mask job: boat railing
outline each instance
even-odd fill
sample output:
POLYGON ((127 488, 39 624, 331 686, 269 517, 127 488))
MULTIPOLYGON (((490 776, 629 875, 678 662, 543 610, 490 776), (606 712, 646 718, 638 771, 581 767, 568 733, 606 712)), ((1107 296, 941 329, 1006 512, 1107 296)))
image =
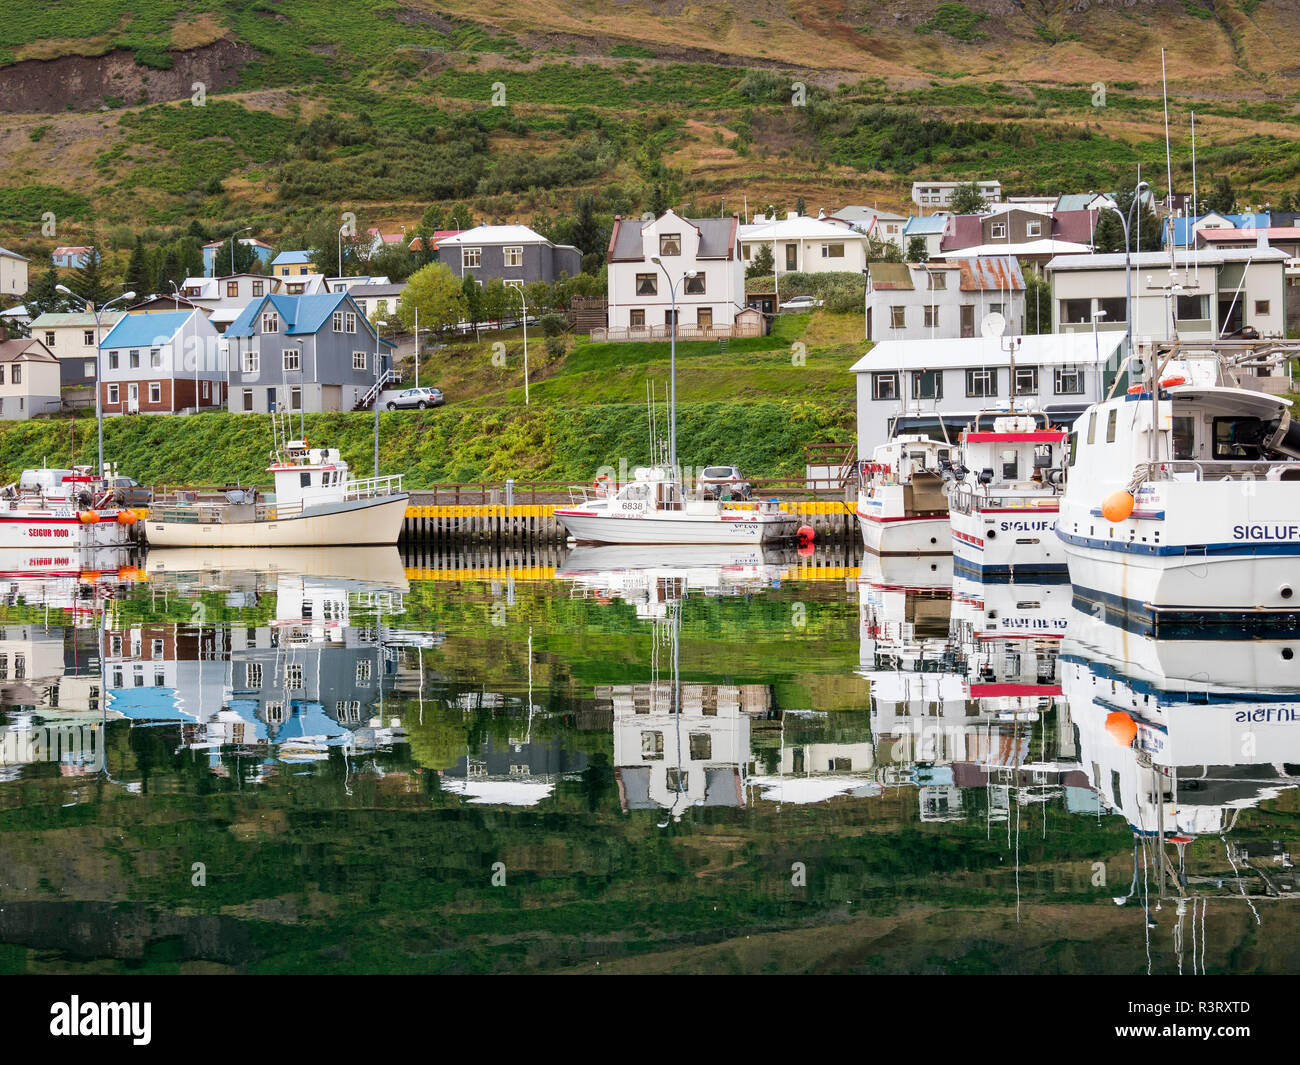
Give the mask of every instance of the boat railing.
POLYGON ((386 496, 401 493, 403 474, 396 474, 355 480, 349 480, 344 487, 344 500, 352 500, 386 496))
POLYGON ((1141 481, 1180 480, 1211 481, 1289 481, 1300 480, 1300 461, 1280 462, 1241 460, 1200 460, 1180 459, 1138 464, 1135 471, 1141 481))
POLYGON ((248 521, 250 505, 254 521, 277 521, 298 517, 302 512, 303 507, 300 501, 282 503, 235 504, 195 500, 188 502, 168 501, 154 504, 150 509, 150 520, 161 522, 184 524, 220 524, 226 522, 232 511, 237 509, 240 522, 248 521))

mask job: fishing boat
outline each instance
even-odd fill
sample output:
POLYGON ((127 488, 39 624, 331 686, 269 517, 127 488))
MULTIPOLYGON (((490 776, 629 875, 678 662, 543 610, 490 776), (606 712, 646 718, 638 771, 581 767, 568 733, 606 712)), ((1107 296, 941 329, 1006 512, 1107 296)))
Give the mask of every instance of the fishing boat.
POLYGON ((918 434, 901 434, 874 449, 871 460, 859 464, 859 488, 856 510, 866 551, 881 555, 945 555, 951 552, 947 496, 945 492, 943 472, 956 456, 957 450, 953 445, 918 434))
POLYGON ((271 465, 265 471, 274 477, 274 495, 268 498, 255 489, 229 488, 216 498, 202 498, 194 491, 154 501, 146 523, 146 536, 151 547, 272 547, 392 545, 398 541, 409 497, 401 488, 402 475, 355 479, 336 448, 312 448, 306 439, 291 439, 277 430, 271 465))
MULTIPOLYGON (((1067 484, 1061 498, 1057 532, 1064 544, 1074 591, 1118 624, 1124 619, 1158 632, 1168 626, 1251 628, 1267 633, 1300 625, 1300 579, 1296 570, 1300 541, 1300 429, 1292 420, 1286 399, 1239 386, 1237 360, 1225 351, 1185 352, 1175 343, 1149 352, 1147 381, 1089 407, 1072 430, 1067 484)), ((1295 354, 1288 348, 1278 358, 1295 354)))
MULTIPOLYGON (((117 505, 111 484, 94 474, 92 467, 80 466, 71 469, 30 469, 23 472, 18 480, 0 490, 0 549, 48 549, 62 556, 70 552, 82 553, 96 549, 129 546, 138 516, 135 510, 117 505)), ((71 566, 79 566, 81 560, 74 558, 71 566)))
POLYGON ((1051 425, 1046 414, 978 415, 970 428, 960 435, 962 464, 953 468, 947 491, 951 542, 955 569, 982 579, 1067 574, 1065 552, 1055 534, 1068 433, 1051 425))
POLYGON ((686 491, 682 479, 672 465, 635 468, 632 479, 621 486, 599 478, 592 487, 572 487, 570 506, 557 508, 554 513, 575 542, 601 544, 767 544, 794 539, 800 525, 796 517, 783 511, 778 500, 748 500, 704 499, 686 491))

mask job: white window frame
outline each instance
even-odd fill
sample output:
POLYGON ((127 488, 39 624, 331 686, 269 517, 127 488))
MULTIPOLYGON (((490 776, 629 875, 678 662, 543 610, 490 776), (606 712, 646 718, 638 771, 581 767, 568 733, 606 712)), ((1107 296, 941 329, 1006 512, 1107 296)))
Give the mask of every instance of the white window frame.
POLYGON ((282 358, 283 370, 286 372, 295 372, 301 370, 301 348, 295 347, 287 347, 282 350, 282 358))
POLYGON ((992 223, 990 229, 990 240, 1006 239, 1007 235, 1007 227, 1005 222, 992 223))
POLYGON ((150 351, 150 368, 162 368, 162 354, 160 348, 152 348, 150 351))
POLYGON ((364 351, 354 351, 352 354, 352 367, 354 371, 366 371, 368 364, 368 353, 364 351))
POLYGON ((272 312, 265 312, 262 316, 262 332, 268 334, 274 334, 279 332, 279 318, 278 313, 272 312))
POLYGON ((152 381, 148 383, 149 394, 148 402, 152 404, 161 404, 161 382, 152 381))
POLYGON ((119 386, 115 383, 110 383, 107 387, 108 402, 111 404, 116 404, 120 402, 119 386))
POLYGON ((247 374, 255 374, 260 372, 260 351, 255 348, 250 348, 242 353, 241 364, 241 372, 247 374))
POLYGON ((1032 221, 1026 223, 1026 233, 1027 237, 1041 237, 1042 231, 1042 225, 1041 221, 1032 221))
POLYGON ((481 247, 464 247, 462 250, 462 270, 469 269, 476 269, 481 268, 482 251, 481 247))
POLYGON ((523 266, 523 246, 505 246, 503 249, 503 266, 510 268, 518 268, 523 266))
POLYGON ((345 312, 345 331, 350 334, 355 334, 357 331, 357 316, 355 312, 345 312))
POLYGON ((332 316, 332 331, 335 333, 343 333, 343 316, 342 312, 334 312, 332 316))

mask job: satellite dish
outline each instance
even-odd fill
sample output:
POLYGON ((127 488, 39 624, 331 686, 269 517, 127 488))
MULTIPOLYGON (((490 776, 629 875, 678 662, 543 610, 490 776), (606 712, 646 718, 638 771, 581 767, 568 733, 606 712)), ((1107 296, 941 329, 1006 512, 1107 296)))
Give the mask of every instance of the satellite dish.
POLYGON ((641 222, 652 222, 655 220, 655 216, 652 212, 646 211, 641 214, 641 222))
POLYGON ((1001 313, 993 312, 984 317, 981 323, 981 331, 983 336, 987 338, 1001 338, 1005 333, 1007 323, 1005 318, 1001 313))

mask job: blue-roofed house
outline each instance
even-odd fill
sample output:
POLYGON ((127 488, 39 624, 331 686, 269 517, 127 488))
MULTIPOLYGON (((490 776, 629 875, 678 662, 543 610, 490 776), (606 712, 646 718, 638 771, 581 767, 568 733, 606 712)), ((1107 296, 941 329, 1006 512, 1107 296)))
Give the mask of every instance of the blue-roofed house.
POLYGON ((197 308, 173 311, 124 315, 100 341, 100 386, 103 409, 106 414, 165 413, 222 407, 226 398, 226 356, 220 336, 207 315, 197 308))
POLYGON ((310 412, 351 410, 372 400, 374 388, 396 378, 392 370, 392 344, 379 337, 354 298, 345 291, 309 295, 270 295, 252 302, 224 333, 229 346, 231 394, 230 409, 243 412, 303 409, 310 412))
POLYGON ((1162 236, 1166 247, 1171 240, 1175 247, 1195 247, 1197 240, 1196 235, 1200 230, 1220 228, 1225 229, 1237 228, 1231 217, 1215 212, 1211 212, 1195 218, 1188 216, 1174 216, 1169 227, 1162 227, 1162 236))
MULTIPOLYGON (((205 277, 217 276, 225 268, 234 269, 230 262, 220 263, 216 261, 217 253, 228 244, 226 240, 204 243, 202 250, 205 277)), ((238 239, 242 245, 250 248, 261 263, 267 264, 275 254, 273 246, 255 238, 242 237, 238 239)))
POLYGON ((913 238, 919 237, 924 241, 927 257, 940 255, 942 248, 942 243, 948 222, 948 217, 945 213, 926 216, 913 216, 909 218, 903 230, 902 239, 903 250, 905 255, 913 238))
POLYGON ((271 274, 276 277, 295 277, 306 276, 317 272, 311 263, 310 250, 286 250, 279 253, 271 262, 271 274))

